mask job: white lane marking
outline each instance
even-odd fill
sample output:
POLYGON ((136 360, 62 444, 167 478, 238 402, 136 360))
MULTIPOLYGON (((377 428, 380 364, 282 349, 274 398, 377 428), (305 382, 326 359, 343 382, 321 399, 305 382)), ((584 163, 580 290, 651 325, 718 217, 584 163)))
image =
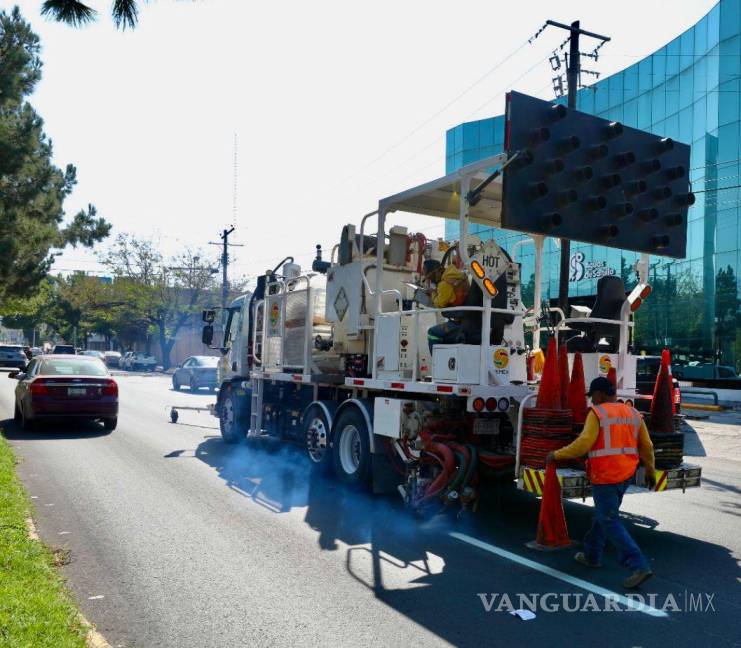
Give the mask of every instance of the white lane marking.
POLYGON ((599 586, 534 561, 459 532, 450 532, 449 535, 457 539, 484 550, 527 567, 531 568, 575 586, 615 601, 625 606, 653 617, 669 617, 666 612, 627 597, 599 586))
POLYGON ((59 534, 57 535, 66 535, 72 533, 68 531, 61 531, 57 533, 59 534))
POLYGON ((48 503, 44 505, 47 507, 53 507, 54 505, 54 503, 48 503))
POLYGON ((104 597, 104 595, 94 595, 96 596, 92 596, 88 597, 88 600, 94 600, 103 599, 104 597))
POLYGON ((31 496, 31 499, 37 499, 40 497, 38 496, 31 496))

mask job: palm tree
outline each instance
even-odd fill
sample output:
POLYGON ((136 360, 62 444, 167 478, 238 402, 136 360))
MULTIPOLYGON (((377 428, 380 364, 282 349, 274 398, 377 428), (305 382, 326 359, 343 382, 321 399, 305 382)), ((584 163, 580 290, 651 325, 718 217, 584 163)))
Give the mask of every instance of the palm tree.
MULTIPOLYGON (((78 0, 44 0, 41 11, 42 15, 51 17, 56 20, 75 27, 79 27, 95 21, 97 17, 97 11, 78 0)), ((111 13, 115 24, 119 29, 135 28, 138 21, 138 0, 113 0, 111 13)))

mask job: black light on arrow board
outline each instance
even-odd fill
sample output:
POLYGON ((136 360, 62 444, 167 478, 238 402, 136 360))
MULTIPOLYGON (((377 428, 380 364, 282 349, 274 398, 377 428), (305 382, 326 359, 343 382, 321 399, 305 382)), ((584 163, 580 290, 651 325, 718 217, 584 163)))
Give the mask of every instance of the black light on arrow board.
POLYGON ((503 169, 502 228, 581 241, 630 250, 683 258, 686 251, 688 210, 695 201, 688 182, 689 146, 660 135, 656 135, 516 92, 507 94, 506 112, 507 154, 519 156, 503 169))

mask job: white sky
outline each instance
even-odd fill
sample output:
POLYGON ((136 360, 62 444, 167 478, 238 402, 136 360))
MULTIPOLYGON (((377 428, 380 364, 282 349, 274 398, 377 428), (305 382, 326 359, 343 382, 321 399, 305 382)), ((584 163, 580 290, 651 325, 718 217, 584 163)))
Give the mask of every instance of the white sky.
MULTIPOLYGON (((42 39, 43 78, 32 100, 53 142, 56 163, 77 165, 79 184, 66 204, 68 215, 90 202, 120 231, 159 237, 165 255, 190 245, 217 254, 207 241, 216 241, 221 228, 234 222, 237 228, 233 240, 246 245, 235 249, 230 275, 254 275, 289 254, 309 266, 316 243, 323 243, 326 258, 345 224, 376 208, 378 199, 444 174, 444 131, 458 123, 503 113, 505 90, 516 89, 550 99, 552 72, 546 59, 516 83, 512 83, 562 42, 566 32, 551 28, 424 126, 420 126, 536 32, 547 18, 567 23, 580 18, 583 28, 611 36, 597 64, 585 59, 584 66, 608 76, 657 49, 697 21, 715 4, 714 0, 623 1, 616 3, 575 0, 559 3, 531 0, 521 2, 413 0, 248 2, 244 0, 158 1, 142 5, 139 28, 122 33, 115 30, 108 14, 110 2, 89 1, 101 12, 98 22, 80 31, 40 18, 41 0, 20 0, 20 9, 42 39), (232 217, 234 132, 239 140, 237 219, 232 217)), ((99 270, 94 253, 68 250, 56 263, 58 269, 99 270)), ((409 216, 404 223, 431 236, 442 235, 442 222, 409 216)))

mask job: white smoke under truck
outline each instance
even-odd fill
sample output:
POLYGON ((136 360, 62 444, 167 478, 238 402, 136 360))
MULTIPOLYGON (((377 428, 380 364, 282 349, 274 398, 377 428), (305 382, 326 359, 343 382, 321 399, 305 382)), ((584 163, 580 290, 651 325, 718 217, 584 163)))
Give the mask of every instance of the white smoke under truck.
MULTIPOLYGON (((520 464, 521 408, 534 404, 538 384, 528 380, 525 330, 531 330, 537 348, 541 331, 540 292, 544 237, 531 237, 535 247, 535 300, 529 311, 521 301, 520 264, 494 242, 469 233, 469 222, 500 228, 502 184, 490 171, 508 163, 505 154, 478 161, 446 176, 379 201, 378 210, 364 216, 358 227, 346 225, 329 261, 322 261, 320 249, 310 272, 305 272, 289 258, 259 278, 256 290, 235 300, 228 312, 223 348, 222 380, 215 409, 224 441, 234 444, 246 437, 270 436, 301 444, 317 469, 333 471, 342 482, 384 492, 397 491, 414 507, 437 501, 472 504, 487 475, 508 475, 522 487, 537 493, 524 474, 535 469, 520 464), (422 263, 427 258, 458 265, 472 281, 466 304, 437 310, 414 299, 423 280, 422 263), (397 211, 459 220, 459 242, 430 241, 399 226, 387 228, 387 217, 397 211), (452 311, 465 325, 465 342, 428 347, 427 330, 452 311), (473 187, 480 189, 475 205, 462 198, 473 187)), ((635 396, 635 358, 629 351, 632 306, 646 291, 644 281, 606 317, 581 311, 578 320, 557 312, 557 329, 571 327, 576 336, 588 337, 606 326, 616 335, 615 349, 583 353, 587 381, 615 365, 620 395, 635 396)), ((566 497, 582 497, 590 487, 583 471, 559 470, 566 497)), ((699 486, 699 468, 683 466, 676 479, 666 480, 667 488, 699 486)), ((204 342, 210 343, 215 311, 205 312, 204 342)), ((646 257, 637 268, 645 282, 646 257)))

